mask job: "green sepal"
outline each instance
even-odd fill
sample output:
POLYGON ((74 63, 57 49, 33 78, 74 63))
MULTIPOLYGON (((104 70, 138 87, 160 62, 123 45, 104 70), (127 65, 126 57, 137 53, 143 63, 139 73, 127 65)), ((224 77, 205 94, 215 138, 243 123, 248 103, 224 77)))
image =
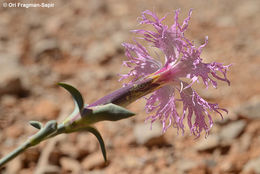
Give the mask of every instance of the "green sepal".
POLYGON ((103 139, 101 135, 97 129, 93 127, 86 127, 84 130, 91 132, 94 136, 95 135, 99 142, 103 156, 105 162, 107 162, 106 150, 105 145, 103 139))
POLYGON ((74 100, 76 106, 75 110, 77 107, 80 112, 81 112, 84 106, 84 102, 83 98, 81 94, 77 89, 70 85, 65 83, 60 83, 62 82, 58 83, 58 85, 62 87, 68 91, 72 96, 74 100))
POLYGON ((43 126, 41 122, 37 121, 29 121, 29 124, 35 128, 40 130, 42 127, 43 126))
POLYGON ((128 118, 135 115, 136 114, 120 106, 110 103, 109 104, 97 106, 89 108, 88 112, 92 112, 91 113, 87 113, 85 117, 84 118, 87 123, 92 124, 101 121, 117 121, 119 120, 128 118))

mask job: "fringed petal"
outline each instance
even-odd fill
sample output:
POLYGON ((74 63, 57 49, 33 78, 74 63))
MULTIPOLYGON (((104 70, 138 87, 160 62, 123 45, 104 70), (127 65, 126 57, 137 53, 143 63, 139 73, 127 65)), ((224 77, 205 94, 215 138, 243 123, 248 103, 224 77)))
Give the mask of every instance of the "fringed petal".
POLYGON ((139 18, 140 24, 145 24, 152 25, 155 30, 151 31, 142 29, 134 30, 133 32, 139 35, 141 38, 160 50, 164 53, 165 61, 163 65, 158 61, 152 58, 146 48, 136 41, 132 44, 124 43, 125 51, 128 60, 123 63, 123 65, 131 68, 128 74, 123 74, 120 80, 122 80, 130 77, 131 81, 127 84, 134 84, 146 78, 160 77, 158 81, 161 83, 166 83, 161 88, 155 91, 147 98, 147 102, 145 107, 147 112, 154 114, 146 118, 151 120, 152 123, 158 119, 162 124, 164 133, 171 125, 179 129, 180 128, 184 133, 184 126, 183 122, 186 117, 191 133, 199 137, 202 131, 206 131, 206 136, 213 124, 210 112, 216 112, 222 117, 221 111, 227 112, 227 110, 221 108, 216 104, 209 103, 198 95, 192 88, 193 84, 201 79, 206 87, 207 89, 210 84, 216 88, 217 86, 217 80, 225 81, 230 85, 230 81, 228 80, 226 75, 230 65, 224 66, 223 64, 215 62, 211 63, 204 63, 200 57, 203 49, 208 44, 208 37, 206 37, 204 44, 197 48, 194 45, 192 41, 184 37, 184 33, 187 29, 192 14, 192 10, 190 10, 187 18, 183 22, 181 26, 178 21, 180 10, 175 10, 175 21, 173 25, 169 27, 162 23, 166 16, 160 19, 156 14, 148 10, 143 12, 141 18, 139 18), (177 113, 176 102, 180 102, 183 103, 182 113, 177 113), (175 92, 179 92, 181 98, 176 100, 175 96, 175 92), (189 84, 184 82, 182 78, 190 80, 189 84))

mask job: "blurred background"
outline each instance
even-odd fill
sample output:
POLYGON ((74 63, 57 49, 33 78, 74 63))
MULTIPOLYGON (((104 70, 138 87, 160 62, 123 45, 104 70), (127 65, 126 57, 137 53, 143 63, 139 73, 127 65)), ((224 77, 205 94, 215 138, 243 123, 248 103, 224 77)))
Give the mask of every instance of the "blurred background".
POLYGON ((0 157, 4 156, 37 131, 28 124, 28 120, 37 120, 43 122, 54 119, 60 120, 69 115, 73 108, 73 101, 67 92, 56 85, 60 81, 71 84, 79 89, 84 96, 86 103, 90 103, 114 90, 122 87, 117 74, 127 72, 121 65, 125 57, 121 42, 132 42, 134 35, 129 31, 140 27, 137 20, 142 11, 149 9, 155 12, 161 17, 169 13, 166 23, 171 25, 174 21, 174 10, 181 8, 180 23, 188 14, 189 9, 193 7, 193 13, 186 36, 198 45, 203 44, 205 36, 209 36, 209 42, 202 54, 205 62, 214 61, 232 65, 227 77, 231 80, 231 86, 220 82, 217 90, 212 88, 206 90, 201 84, 197 89, 200 95, 211 102, 218 102, 220 106, 229 110, 229 114, 225 114, 223 120, 218 116, 214 116, 215 124, 206 140, 204 135, 197 139, 189 133, 187 128, 184 136, 175 129, 170 127, 162 136, 160 124, 155 123, 151 132, 149 123, 145 124, 144 121, 147 115, 144 111, 145 100, 141 99, 132 104, 127 108, 139 114, 133 118, 116 122, 103 122, 97 124, 106 144, 109 163, 105 166, 98 142, 94 136, 88 133, 77 133, 59 136, 30 149, 7 164, 0 172, 4 174, 59 174, 107 174, 173 174, 191 173, 197 174, 260 173, 260 50, 260 0, 220 0, 216 1, 202 0, 154 0, 127 0, 76 0, 72 1, 64 0, 21 1, 1 0, 1 2, 22 2, 27 3, 36 2, 54 3, 54 8, 6 8, 0 7, 0 157))

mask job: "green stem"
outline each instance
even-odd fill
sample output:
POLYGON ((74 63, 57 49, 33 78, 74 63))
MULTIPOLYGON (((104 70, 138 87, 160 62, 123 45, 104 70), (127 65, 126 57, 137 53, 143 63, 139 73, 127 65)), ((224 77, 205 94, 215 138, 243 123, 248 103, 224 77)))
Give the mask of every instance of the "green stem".
POLYGON ((25 151, 26 149, 30 147, 30 143, 31 142, 27 141, 21 145, 16 149, 10 153, 6 156, 1 159, 0 162, 0 167, 7 163, 7 162, 11 160, 17 156, 21 153, 25 151))
POLYGON ((120 103, 123 105, 125 105, 144 95, 148 91, 150 92, 159 86, 158 84, 153 85, 152 82, 153 79, 147 79, 149 80, 140 84, 125 88, 109 95, 103 99, 99 101, 94 104, 89 108, 83 108, 84 105, 82 97, 78 90, 71 86, 63 83, 59 84, 70 92, 74 99, 76 104, 76 108, 72 114, 61 124, 58 125, 56 120, 48 121, 43 128, 42 123, 35 121, 30 121, 31 125, 40 130, 32 136, 24 143, 16 149, 0 160, 0 168, 9 161, 14 158, 18 155, 23 152, 28 148, 37 145, 43 141, 53 137, 62 133, 69 133, 82 130, 86 130, 94 134, 97 138, 100 144, 105 161, 106 161, 106 154, 104 142, 99 132, 94 128, 90 126, 96 122, 103 121, 115 121, 131 117, 135 114, 125 108, 112 103, 120 103))
POLYGON ((57 131, 57 122, 54 120, 51 121, 47 122, 44 128, 40 129, 38 132, 31 137, 25 142, 16 149, 0 160, 0 167, 1 167, 9 161, 16 157, 18 155, 23 152, 28 148, 32 146, 34 146, 47 139, 49 139, 47 138, 53 134, 56 135, 58 134, 55 132, 60 132, 63 130, 57 131))

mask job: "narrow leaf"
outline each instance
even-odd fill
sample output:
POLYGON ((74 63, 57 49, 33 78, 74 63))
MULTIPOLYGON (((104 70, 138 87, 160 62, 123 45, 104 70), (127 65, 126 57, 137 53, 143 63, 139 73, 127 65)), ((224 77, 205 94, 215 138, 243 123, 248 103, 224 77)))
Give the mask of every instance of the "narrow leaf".
POLYGON ((58 85, 62 87, 68 91, 72 96, 77 107, 78 107, 79 111, 81 111, 84 106, 84 102, 83 98, 81 94, 77 89, 70 85, 65 83, 58 83, 58 85))
POLYGON ((88 127, 85 129, 95 135, 99 142, 102 152, 105 162, 107 162, 107 158, 106 153, 105 145, 101 135, 97 129, 93 127, 88 127))
POLYGON ((41 129, 42 127, 42 123, 41 123, 38 121, 29 121, 29 124, 35 128, 37 129, 41 129))

